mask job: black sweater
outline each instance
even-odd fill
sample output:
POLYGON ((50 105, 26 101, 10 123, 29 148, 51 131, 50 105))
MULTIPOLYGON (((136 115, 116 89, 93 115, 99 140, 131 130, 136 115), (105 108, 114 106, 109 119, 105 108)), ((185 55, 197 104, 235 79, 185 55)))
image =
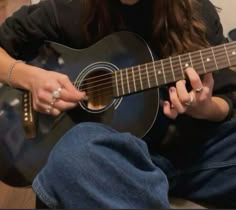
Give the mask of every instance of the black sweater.
MULTIPOLYGON (((82 37, 80 24, 81 16, 83 13, 83 8, 80 8, 80 0, 47 0, 35 5, 28 6, 24 6, 5 21, 0 28, 0 45, 11 55, 16 58, 21 58, 34 51, 46 40, 54 41, 75 48, 81 48, 85 46, 85 44, 81 43, 82 37)), ((208 40, 213 46, 225 42, 219 18, 214 7, 209 0, 201 0, 200 13, 205 21, 208 30, 207 33, 208 40)), ((148 36, 144 33, 150 24, 149 18, 142 5, 144 1, 142 1, 133 6, 123 5, 122 8, 123 15, 128 23, 128 30, 138 33, 142 36, 148 36)))
MULTIPOLYGON (((80 48, 87 47, 86 44, 81 42, 82 38, 80 24, 81 16, 83 13, 83 8, 80 8, 80 0, 47 0, 31 6, 24 6, 5 21, 0 27, 0 46, 6 50, 12 57, 19 59, 25 59, 36 54, 38 49, 43 43, 46 40, 54 41, 75 48, 80 48)), ((209 0, 200 0, 200 13, 207 26, 207 36, 208 40, 211 45, 216 45, 226 42, 225 38, 223 35, 220 20, 215 8, 209 0)), ((142 8, 144 0, 137 4, 138 5, 132 6, 123 5, 122 12, 127 21, 129 27, 128 30, 138 33, 143 37, 147 37, 146 30, 144 30, 150 22, 148 17, 142 8)), ((236 79, 235 73, 227 69, 213 73, 215 81, 214 90, 215 93, 222 93, 222 90, 228 90, 236 87, 235 83, 236 79)), ((230 105, 232 108, 232 101, 226 95, 222 95, 230 105)))

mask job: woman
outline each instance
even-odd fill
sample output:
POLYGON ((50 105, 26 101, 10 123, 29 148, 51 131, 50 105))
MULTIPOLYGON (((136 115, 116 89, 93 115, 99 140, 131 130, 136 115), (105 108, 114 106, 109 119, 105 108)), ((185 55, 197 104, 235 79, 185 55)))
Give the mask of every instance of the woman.
MULTIPOLYGON (((164 141, 160 143, 155 143, 155 124, 148 137, 152 141, 144 141, 126 133, 120 133, 105 125, 93 123, 82 123, 68 131, 60 140, 51 153, 47 164, 38 175, 33 183, 33 187, 40 200, 50 208, 91 208, 95 207, 110 208, 169 208, 168 194, 186 198, 196 201, 203 201, 227 207, 235 207, 236 203, 234 198, 236 187, 233 177, 236 171, 236 157, 235 152, 236 136, 234 129, 236 122, 231 119, 233 110, 231 98, 224 94, 220 94, 222 77, 227 70, 221 71, 213 77, 211 73, 205 74, 201 79, 194 69, 189 67, 185 71, 190 84, 184 80, 180 80, 168 87, 169 99, 163 102, 163 111, 167 118, 171 119, 172 127, 176 130, 169 138, 167 147, 164 141), (196 129, 202 129, 201 133, 196 129)), ((78 91, 69 80, 67 76, 28 65, 20 61, 28 59, 36 54, 37 50, 45 40, 51 40, 75 48, 84 48, 90 46, 107 35, 117 31, 126 30, 137 33, 145 39, 160 58, 163 58, 200 49, 225 42, 219 18, 212 4, 207 0, 152 0, 148 1, 142 0, 96 0, 48 0, 32 6, 22 8, 5 22, 0 29, 0 39, 1 49, 0 53, 1 81, 14 87, 28 90, 32 92, 33 106, 36 111, 56 116, 62 112, 76 106, 80 100, 86 99, 86 93, 78 91)))

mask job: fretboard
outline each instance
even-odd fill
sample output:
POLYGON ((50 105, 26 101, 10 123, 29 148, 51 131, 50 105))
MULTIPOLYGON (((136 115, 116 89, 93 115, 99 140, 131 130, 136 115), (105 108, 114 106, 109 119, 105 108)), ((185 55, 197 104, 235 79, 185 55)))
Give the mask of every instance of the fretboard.
POLYGON ((171 57, 164 59, 122 69, 113 73, 113 88, 114 96, 117 97, 126 95, 152 88, 162 86, 179 80, 186 79, 185 69, 189 67, 193 67, 197 72, 200 75, 229 67, 236 65, 236 41, 200 50, 176 56, 171 57))

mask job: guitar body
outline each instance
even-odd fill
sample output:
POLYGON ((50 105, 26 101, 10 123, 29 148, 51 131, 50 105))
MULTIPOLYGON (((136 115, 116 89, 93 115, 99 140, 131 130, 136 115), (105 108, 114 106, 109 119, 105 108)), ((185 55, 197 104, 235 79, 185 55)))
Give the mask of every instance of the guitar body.
MULTIPOLYGON (((22 102, 16 107, 10 105, 5 102, 0 105, 4 113, 0 118, 0 125, 2 134, 0 138, 0 148, 1 154, 0 158, 1 176, 2 181, 10 185, 17 186, 23 186, 30 185, 36 175, 44 165, 53 146, 55 145, 62 135, 75 125, 84 122, 97 122, 106 124, 121 132, 129 132, 141 138, 145 136, 152 127, 157 117, 159 106, 159 89, 154 88, 144 91, 119 97, 109 98, 108 103, 96 104, 92 100, 91 104, 81 103, 74 109, 64 113, 58 117, 53 117, 48 115, 37 113, 37 134, 35 138, 28 140, 25 139, 21 120, 22 102)), ((108 36, 89 48, 81 50, 72 49, 56 43, 48 42, 42 49, 42 53, 35 58, 30 64, 47 69, 56 71, 68 75, 71 81, 75 81, 78 85, 83 85, 85 80, 92 75, 98 75, 98 79, 100 74, 108 75, 125 68, 153 61, 153 55, 145 41, 135 34, 128 32, 119 32, 108 36)), ((22 94, 21 91, 9 89, 5 86, 6 91, 11 91, 16 98, 20 98, 22 94)), ((115 91, 110 87, 109 90, 115 91)))

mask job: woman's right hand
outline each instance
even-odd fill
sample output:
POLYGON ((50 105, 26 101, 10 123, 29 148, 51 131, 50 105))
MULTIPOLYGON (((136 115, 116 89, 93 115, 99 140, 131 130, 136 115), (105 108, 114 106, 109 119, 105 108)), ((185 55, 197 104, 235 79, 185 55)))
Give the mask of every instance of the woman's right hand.
POLYGON ((29 81, 28 89, 32 93, 33 105, 34 110, 39 112, 44 113, 50 114, 56 116, 60 114, 63 111, 73 108, 77 105, 79 101, 86 97, 85 92, 79 92, 69 79, 68 76, 57 72, 44 70, 36 67, 32 67, 33 75, 29 81), (52 95, 55 91, 59 92, 58 94, 58 98, 52 95))
POLYGON ((72 108, 76 106, 80 100, 86 97, 85 92, 81 92, 76 89, 68 77, 69 76, 53 71, 49 71, 33 66, 20 62, 16 64, 16 60, 9 55, 4 49, 0 47, 0 81, 4 83, 9 84, 16 88, 24 89, 32 93, 33 106, 34 110, 39 112, 44 113, 50 114, 56 116, 60 114, 61 112, 72 108), (59 90, 58 98, 53 97, 54 92, 59 90))

